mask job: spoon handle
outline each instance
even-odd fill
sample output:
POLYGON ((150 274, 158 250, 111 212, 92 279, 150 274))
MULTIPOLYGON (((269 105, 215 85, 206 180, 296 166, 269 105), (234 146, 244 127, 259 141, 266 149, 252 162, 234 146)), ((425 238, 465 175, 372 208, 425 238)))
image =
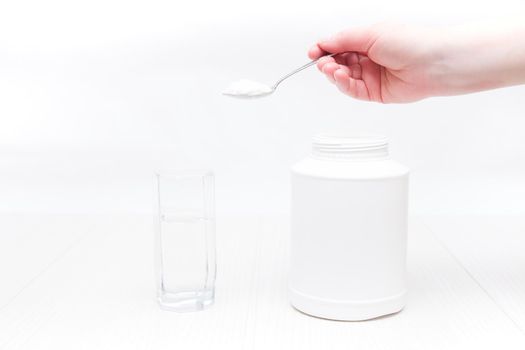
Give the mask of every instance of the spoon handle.
POLYGON ((313 65, 317 63, 317 61, 323 57, 331 57, 337 55, 337 53, 333 53, 328 55, 322 56, 317 59, 310 62, 302 66, 287 74, 281 78, 273 85, 272 89, 275 90, 280 83, 289 77, 313 65))

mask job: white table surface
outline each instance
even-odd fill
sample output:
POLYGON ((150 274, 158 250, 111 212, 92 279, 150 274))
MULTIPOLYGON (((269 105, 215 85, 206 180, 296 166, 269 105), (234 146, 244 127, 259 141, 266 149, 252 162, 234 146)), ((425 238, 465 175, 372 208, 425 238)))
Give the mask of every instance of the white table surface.
POLYGON ((399 314, 364 322, 340 322, 317 319, 298 312, 288 304, 286 292, 286 274, 288 259, 288 223, 285 216, 218 218, 217 227, 218 251, 218 273, 215 305, 204 312, 180 314, 160 310, 156 304, 153 268, 153 237, 150 217, 135 215, 55 215, 3 214, 0 218, 0 349, 330 349, 525 349, 525 217, 424 217, 411 219, 408 250, 409 294, 407 307, 399 314))

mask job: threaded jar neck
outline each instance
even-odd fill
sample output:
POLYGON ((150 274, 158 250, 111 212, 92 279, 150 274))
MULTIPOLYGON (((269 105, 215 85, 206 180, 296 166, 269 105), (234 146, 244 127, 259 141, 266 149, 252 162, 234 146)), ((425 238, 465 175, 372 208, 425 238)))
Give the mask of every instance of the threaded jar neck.
POLYGON ((388 142, 387 138, 380 135, 367 134, 347 135, 320 134, 313 137, 312 142, 312 157, 320 159, 330 159, 354 161, 365 160, 376 160, 388 158, 388 142))

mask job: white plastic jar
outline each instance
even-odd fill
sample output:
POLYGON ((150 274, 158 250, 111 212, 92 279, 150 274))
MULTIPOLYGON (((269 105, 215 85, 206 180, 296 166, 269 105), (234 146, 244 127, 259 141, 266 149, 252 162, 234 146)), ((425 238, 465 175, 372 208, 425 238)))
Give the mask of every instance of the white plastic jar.
POLYGON ((307 314, 333 320, 365 320, 397 312, 404 308, 406 292, 406 250, 407 238, 408 168, 388 158, 388 143, 386 137, 371 135, 348 136, 318 135, 314 137, 311 155, 293 166, 291 172, 291 259, 289 289, 292 306, 307 314))

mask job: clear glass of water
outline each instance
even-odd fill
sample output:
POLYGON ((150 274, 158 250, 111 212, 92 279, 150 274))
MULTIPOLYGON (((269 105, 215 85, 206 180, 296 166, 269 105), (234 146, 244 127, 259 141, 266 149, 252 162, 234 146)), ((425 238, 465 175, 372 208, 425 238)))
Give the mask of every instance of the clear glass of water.
POLYGON ((156 259, 157 281, 157 296, 161 309, 181 312, 202 310, 213 304, 216 270, 215 226, 214 207, 214 174, 210 171, 188 171, 184 172, 162 173, 156 174, 157 213, 156 220, 156 259))

